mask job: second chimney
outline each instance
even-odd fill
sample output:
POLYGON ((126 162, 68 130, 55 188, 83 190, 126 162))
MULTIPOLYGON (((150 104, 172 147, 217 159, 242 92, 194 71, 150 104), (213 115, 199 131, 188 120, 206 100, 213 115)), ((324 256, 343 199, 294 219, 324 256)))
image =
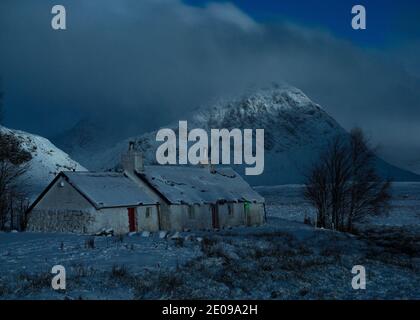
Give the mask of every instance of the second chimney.
POLYGON ((134 142, 130 141, 129 146, 128 152, 122 156, 122 165, 125 172, 133 174, 136 170, 136 172, 143 172, 144 170, 143 156, 142 152, 141 152, 134 150, 134 142))

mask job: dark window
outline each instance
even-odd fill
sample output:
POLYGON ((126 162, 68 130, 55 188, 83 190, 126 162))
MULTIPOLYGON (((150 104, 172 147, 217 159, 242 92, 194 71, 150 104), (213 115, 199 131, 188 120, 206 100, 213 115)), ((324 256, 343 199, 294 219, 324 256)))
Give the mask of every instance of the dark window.
POLYGON ((188 208, 188 213, 189 219, 194 219, 195 217, 195 210, 193 205, 190 205, 188 208))
POLYGON ((229 205, 228 203, 228 215, 232 217, 234 216, 234 206, 231 202, 229 205))
POLYGON ((145 217, 148 218, 151 216, 151 208, 150 207, 146 208, 146 210, 145 217))

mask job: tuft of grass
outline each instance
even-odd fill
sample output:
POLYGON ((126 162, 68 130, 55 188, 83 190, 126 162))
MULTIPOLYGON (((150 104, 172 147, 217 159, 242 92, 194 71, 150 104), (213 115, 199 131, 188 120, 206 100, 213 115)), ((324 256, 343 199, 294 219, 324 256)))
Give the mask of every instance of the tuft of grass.
POLYGON ((159 298, 167 298, 185 296, 185 291, 189 289, 184 285, 186 280, 187 275, 180 270, 179 272, 174 272, 170 270, 161 270, 157 272, 151 272, 141 276, 137 277, 133 277, 133 281, 131 282, 135 291, 135 297, 142 299, 149 297, 154 297, 159 296, 159 298))
POLYGON ((125 265, 113 265, 112 268, 111 273, 111 277, 114 278, 124 278, 128 276, 128 271, 125 265))
POLYGON ((4 296, 10 293, 11 291, 11 289, 5 284, 7 283, 3 283, 2 279, 0 282, 0 297, 3 296, 4 296))
POLYGON ((90 267, 88 267, 81 263, 76 263, 71 265, 71 273, 73 277, 76 281, 80 281, 82 278, 89 277, 95 274, 96 272, 96 270, 90 267))
POLYGON ((160 272, 157 278, 157 283, 156 283, 158 290, 162 290, 161 291, 169 294, 173 293, 176 289, 183 285, 184 282, 180 273, 160 272))
POLYGON ((89 238, 85 239, 85 248, 90 249, 95 249, 95 238, 93 237, 87 237, 89 238))
POLYGON ((219 242, 219 239, 212 237, 204 237, 202 241, 201 242, 201 250, 204 254, 208 255, 209 254, 212 247, 219 242))
POLYGON ((28 292, 39 291, 42 289, 51 287, 51 274, 48 272, 42 272, 40 273, 33 274, 27 273, 20 273, 18 276, 18 282, 22 284, 21 288, 24 292, 28 292))
POLYGON ((185 242, 184 238, 180 237, 179 238, 175 238, 174 241, 176 247, 184 247, 184 242, 185 242))

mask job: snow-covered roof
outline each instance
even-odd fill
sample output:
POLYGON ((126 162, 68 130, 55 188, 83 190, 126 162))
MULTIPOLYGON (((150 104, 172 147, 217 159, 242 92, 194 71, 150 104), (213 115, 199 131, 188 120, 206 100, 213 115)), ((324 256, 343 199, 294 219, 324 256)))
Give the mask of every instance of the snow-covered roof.
POLYGON ((158 166, 145 166, 144 172, 138 174, 171 203, 175 204, 188 203, 186 204, 216 203, 217 201, 240 202, 248 201, 261 203, 264 202, 264 198, 254 191, 248 183, 244 181, 240 175, 230 168, 217 168, 213 173, 206 167, 168 166, 158 166))
POLYGON ((138 185, 121 173, 115 173, 107 172, 103 173, 81 172, 63 172, 62 174, 66 177, 69 183, 98 208, 120 207, 129 206, 148 205, 157 203, 153 199, 146 194, 138 185))

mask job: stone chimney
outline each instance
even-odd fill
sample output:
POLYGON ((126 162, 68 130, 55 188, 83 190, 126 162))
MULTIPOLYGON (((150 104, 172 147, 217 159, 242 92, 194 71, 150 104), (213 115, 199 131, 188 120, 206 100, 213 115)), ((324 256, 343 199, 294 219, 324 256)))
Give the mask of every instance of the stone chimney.
POLYGON ((129 147, 128 152, 122 155, 122 166, 125 172, 133 174, 135 171, 139 172, 143 172, 144 170, 143 155, 141 152, 134 150, 134 143, 135 142, 131 141, 129 143, 129 147))

